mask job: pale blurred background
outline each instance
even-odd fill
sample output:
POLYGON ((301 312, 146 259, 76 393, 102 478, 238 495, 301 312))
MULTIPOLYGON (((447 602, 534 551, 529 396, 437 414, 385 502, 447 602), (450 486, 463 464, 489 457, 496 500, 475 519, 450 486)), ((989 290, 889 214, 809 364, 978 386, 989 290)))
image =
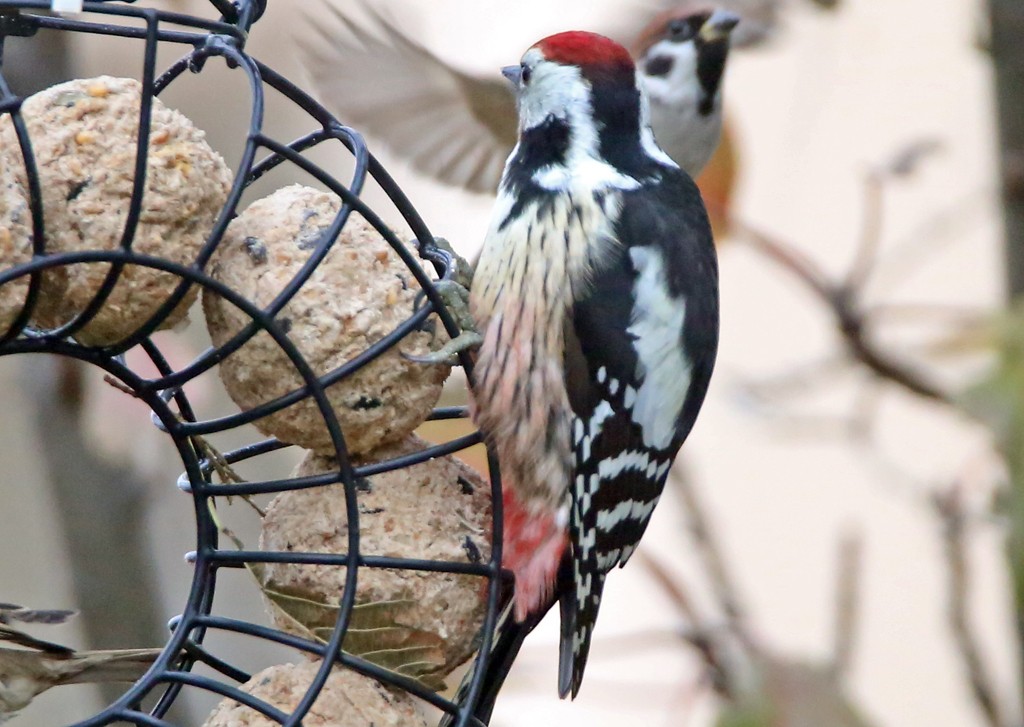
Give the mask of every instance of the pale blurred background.
MULTIPOLYGON (((867 176, 913 145, 936 143, 911 174, 885 182, 880 244, 882 264, 864 292, 867 303, 995 310, 1004 299, 992 72, 982 0, 843 0, 831 11, 795 0, 784 4, 770 42, 732 55, 726 81, 726 110, 737 157, 733 236, 721 240, 722 346, 712 391, 685 450, 685 474, 702 502, 744 616, 745 632, 775 663, 824 665, 832 656, 839 575, 841 542, 859 543, 849 659, 838 672, 838 689, 860 714, 859 722, 826 717, 804 722, 779 720, 767 724, 969 727, 994 724, 979 707, 950 620, 950 568, 934 496, 956 486, 969 522, 966 533, 966 615, 1004 725, 1020 724, 1018 654, 1000 521, 986 515, 1002 473, 985 430, 948 409, 888 386, 872 387, 859 369, 818 364, 841 359, 842 343, 828 310, 804 286, 741 239, 746 226, 800 250, 837 279, 848 270, 863 233, 867 176)), ((701 624, 685 618, 639 559, 610 578, 584 689, 573 704, 556 698, 557 624, 546 621, 528 642, 495 710, 493 725, 712 725, 719 705, 699 654, 680 635, 685 628, 720 629, 725 624, 676 493, 659 507, 643 547, 693 599, 701 624)), ((0 600, 53 609, 77 606, 69 559, 38 437, 40 400, 55 379, 38 360, 0 359, 0 503, 0 600)), ((146 412, 93 382, 86 389, 90 445, 119 467, 132 468, 144 516, 146 585, 138 598, 154 604, 158 624, 179 612, 191 573, 181 557, 194 546, 189 499, 173 486, 180 464, 149 427, 146 412)), ((515 61, 527 45, 553 29, 602 25, 601 14, 644 13, 643 2, 513 3, 380 1, 435 53, 479 72, 515 61)), ((436 234, 446 236, 467 256, 480 244, 491 200, 437 186, 376 145, 374 149, 436 234)), ((232 117, 230 103, 243 97, 227 72, 206 74, 163 100, 190 116, 231 163, 237 156, 242 116, 232 117)), ((894 315, 875 331, 888 350, 907 356, 949 388, 962 387, 983 371, 985 355, 948 360, 922 354, 920 345, 935 328, 894 315)), ((290 30, 297 2, 270 0, 267 15, 254 27, 247 51, 303 85, 290 30)), ((141 63, 132 45, 76 37, 68 50, 73 76, 134 72, 141 63)), ((81 717, 102 704, 96 691, 54 689, 10 724, 55 725, 81 717)), ((300 116, 273 97, 267 124, 283 139, 308 131, 300 116)), ((238 614, 260 620, 263 605, 238 578, 238 614)), ((74 621, 56 634, 78 648, 88 646, 74 621)), ((204 339, 200 323, 192 323, 181 356, 204 339)), ((155 4, 210 14, 199 1, 155 4)), ((188 719, 199 725, 209 704, 193 705, 188 719)))

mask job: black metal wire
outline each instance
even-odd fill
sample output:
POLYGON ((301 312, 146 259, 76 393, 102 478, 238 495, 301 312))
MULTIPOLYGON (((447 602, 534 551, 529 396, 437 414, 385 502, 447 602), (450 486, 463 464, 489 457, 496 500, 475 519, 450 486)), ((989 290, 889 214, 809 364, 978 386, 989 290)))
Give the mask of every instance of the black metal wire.
MULTIPOLYGON (((418 464, 481 443, 478 432, 381 462, 353 466, 348 457, 344 435, 324 390, 382 355, 435 314, 451 337, 460 332, 421 261, 429 262, 438 278, 448 279, 454 270, 451 256, 436 245, 430 231, 397 184, 370 153, 359 132, 344 126, 296 85, 246 53, 244 46, 252 25, 266 10, 266 0, 210 0, 216 20, 134 6, 132 0, 99 0, 84 3, 84 12, 73 16, 50 15, 48 0, 0 1, 0 114, 10 116, 23 159, 32 225, 32 260, 0 271, 0 286, 28 277, 24 303, 7 331, 0 331, 0 356, 41 353, 72 357, 103 369, 150 407, 152 419, 174 445, 185 468, 176 485, 193 499, 197 548, 187 556, 195 571, 181 614, 171 621, 166 647, 150 669, 113 704, 74 727, 98 727, 115 723, 173 727, 165 715, 183 691, 198 690, 234 699, 284 726, 300 725, 336 663, 406 691, 457 717, 458 727, 481 724, 470 715, 480 690, 499 609, 502 526, 500 480, 494 456, 488 455, 492 514, 491 557, 485 563, 451 562, 361 554, 357 488, 362 478, 418 464), (9 36, 31 37, 40 29, 135 39, 142 57, 141 97, 133 186, 119 245, 114 249, 48 253, 39 170, 18 97, 3 77, 3 41, 9 36), (187 266, 133 250, 145 185, 149 122, 153 100, 186 72, 198 74, 218 59, 246 79, 250 106, 231 111, 249 119, 241 160, 226 202, 196 258, 187 266), (365 568, 403 569, 477 576, 487 579, 488 603, 468 702, 457 706, 410 679, 340 650, 352 615, 359 571, 365 568), (360 214, 391 245, 423 289, 427 303, 359 355, 325 375, 317 376, 290 338, 277 317, 326 256, 353 212, 360 214), (261 308, 210 276, 205 269, 249 185, 284 164, 300 170, 340 197, 342 206, 300 270, 270 304, 261 308), (257 563, 317 564, 346 568, 337 621, 328 643, 313 642, 266 625, 213 613, 218 571, 257 563), (210 508, 225 497, 283 492, 340 483, 344 488, 348 530, 347 553, 238 550, 220 545, 220 533, 210 508), (329 434, 337 464, 335 471, 309 476, 223 484, 214 482, 215 466, 197 445, 195 437, 228 432, 301 400, 313 400, 329 434), (282 350, 302 382, 300 388, 245 412, 203 420, 183 387, 212 369, 262 331, 282 350), (290 714, 238 689, 251 674, 203 642, 211 631, 229 632, 284 645, 324 658, 315 678, 295 709, 290 714), (172 367, 151 336, 195 287, 218 294, 248 317, 248 324, 226 343, 206 350, 188 365, 172 367), (98 313, 129 265, 172 273, 181 281, 155 312, 124 339, 107 346, 82 346, 73 339, 98 313), (105 263, 109 269, 89 303, 70 320, 49 331, 32 327, 44 270, 84 263, 105 263), (312 130, 290 143, 277 140, 263 130, 265 93, 269 87, 307 114, 312 130), (360 197, 370 177, 384 191, 415 236, 418 255, 410 251, 360 197), (324 144, 342 144, 353 157, 354 169, 346 183, 311 160, 309 153, 324 144), (190 47, 184 56, 159 73, 157 49, 170 43, 190 47), (140 350, 158 373, 144 376, 127 364, 123 353, 140 350), (217 677, 190 671, 197 662, 208 666, 217 677)), ((227 463, 254 462, 290 445, 266 438, 225 453, 227 463)), ((464 407, 436 408, 430 420, 466 418, 464 407)), ((462 353, 460 362, 470 374, 473 362, 462 353)))

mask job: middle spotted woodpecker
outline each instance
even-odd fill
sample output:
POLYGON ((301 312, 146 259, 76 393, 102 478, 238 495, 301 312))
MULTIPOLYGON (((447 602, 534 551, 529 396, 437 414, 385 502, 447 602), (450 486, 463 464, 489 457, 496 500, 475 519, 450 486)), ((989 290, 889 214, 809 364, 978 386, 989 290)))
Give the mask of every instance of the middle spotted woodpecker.
MULTIPOLYGON (((484 682, 492 700, 522 637, 556 601, 561 603, 560 696, 578 694, 607 573, 633 554, 659 498, 674 457, 693 426, 708 387, 717 350, 719 319, 717 262, 706 212, 695 184, 657 145, 650 129, 647 100, 629 53, 600 34, 572 31, 546 37, 527 50, 520 64, 502 70, 516 88, 519 120, 518 142, 507 162, 470 293, 470 309, 482 338, 473 374, 474 419, 496 450, 504 484, 504 567, 515 573, 514 600, 495 649, 507 652, 496 657, 484 682)), ((476 713, 489 715, 489 703, 476 713)))

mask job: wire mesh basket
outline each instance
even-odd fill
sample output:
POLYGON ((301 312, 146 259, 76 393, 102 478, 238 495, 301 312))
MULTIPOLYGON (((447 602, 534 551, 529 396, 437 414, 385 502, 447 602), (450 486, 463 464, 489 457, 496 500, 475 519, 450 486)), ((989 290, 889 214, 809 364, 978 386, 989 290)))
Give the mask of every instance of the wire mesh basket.
MULTIPOLYGON (((327 388, 359 371, 436 316, 451 337, 460 331, 421 260, 425 260, 442 281, 453 276, 453 258, 435 239, 403 193, 368 150, 359 132, 344 126, 301 89, 244 51, 248 34, 265 9, 264 0, 210 0, 219 18, 211 20, 118 2, 85 2, 81 14, 51 14, 49 1, 0 2, 0 43, 13 36, 31 38, 41 29, 133 39, 142 57, 141 92, 132 184, 123 232, 114 248, 48 252, 39 161, 20 109, 25 98, 16 95, 0 72, 0 119, 10 118, 26 174, 32 257, 17 265, 0 265, 0 287, 24 285, 23 301, 0 336, 0 355, 47 353, 74 358, 102 369, 124 389, 149 407, 154 424, 167 434, 185 468, 176 485, 194 499, 196 548, 187 558, 195 567, 189 594, 171 628, 160 658, 117 701, 79 725, 171 725, 167 711, 185 690, 199 690, 230 698, 283 725, 301 725, 336 664, 404 691, 455 716, 457 725, 480 724, 470 715, 480 684, 472 684, 467 701, 457 706, 415 680, 342 650, 355 604, 357 579, 368 569, 399 569, 477 576, 486 599, 485 617, 479 627, 477 662, 486 658, 500 600, 501 486, 493 457, 489 457, 491 520, 489 558, 468 556, 463 563, 364 554, 360 548, 358 489, 366 477, 419 464, 481 442, 477 433, 371 464, 354 464, 348 455, 345 434, 328 397, 327 388), (199 74, 214 61, 245 77, 251 104, 224 113, 248 114, 248 133, 227 199, 194 260, 185 264, 134 250, 133 238, 142 214, 154 99, 186 74, 199 74), (393 331, 326 375, 318 375, 291 338, 282 311, 324 259, 354 212, 361 216, 388 242, 423 290, 423 299, 393 331), (293 165, 342 200, 338 213, 312 246, 307 260, 270 305, 259 305, 209 274, 209 264, 248 187, 281 165, 293 165), (279 562, 344 568, 344 585, 333 630, 319 642, 267 625, 213 612, 219 570, 279 562), (347 522, 347 552, 335 553, 242 549, 225 537, 213 506, 228 497, 263 495, 333 484, 343 484, 347 522), (313 476, 230 482, 216 477, 219 467, 252 462, 290 445, 272 438, 253 441, 220 457, 205 445, 205 437, 235 430, 305 399, 314 402, 329 436, 337 469, 313 476), (300 377, 302 386, 251 409, 205 419, 186 392, 188 384, 216 367, 260 333, 270 337, 300 377), (215 631, 270 641, 322 658, 313 681, 290 714, 238 688, 253 676, 234 662, 231 653, 217 653, 204 642, 215 631), (194 287, 213 292, 244 313, 248 324, 223 344, 211 347, 185 366, 174 368, 153 337, 194 287), (83 345, 81 333, 106 305, 125 270, 132 266, 164 271, 179 279, 171 294, 128 334, 111 343, 83 345), (35 314, 44 296, 45 271, 98 262, 107 264, 105 276, 87 304, 69 319, 49 328, 38 326, 35 314), (264 97, 271 88, 305 113, 312 132, 285 143, 264 132, 264 97), (384 191, 415 236, 415 255, 360 197, 369 179, 384 191), (355 164, 350 178, 342 182, 311 159, 311 151, 328 142, 344 144, 355 164), (185 55, 165 69, 158 69, 158 47, 181 46, 185 55), (158 374, 142 374, 124 354, 141 351, 158 374)), ((430 420, 466 417, 463 407, 434 408, 430 420)), ((474 674, 479 683, 486 665, 477 663, 474 674)), ((462 355, 461 364, 469 371, 472 362, 462 355)))

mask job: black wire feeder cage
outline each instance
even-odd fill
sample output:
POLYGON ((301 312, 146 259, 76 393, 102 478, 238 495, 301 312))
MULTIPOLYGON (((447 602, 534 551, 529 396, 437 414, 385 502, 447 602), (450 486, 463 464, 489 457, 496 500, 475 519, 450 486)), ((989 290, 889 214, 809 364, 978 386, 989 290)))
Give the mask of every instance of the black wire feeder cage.
MULTIPOLYGON (((53 14, 50 1, 0 2, 0 121, 11 120, 25 168, 33 256, 22 264, 0 267, 0 287, 28 280, 22 306, 0 338, 0 354, 45 353, 74 358, 102 369, 148 406, 154 423, 170 438, 185 467, 177 485, 193 497, 196 542, 191 587, 180 615, 171 622, 165 647, 152 666, 113 703, 77 725, 128 724, 170 727, 169 709, 184 691, 199 690, 239 702, 281 725, 301 725, 337 665, 411 694, 453 716, 456 726, 483 724, 472 715, 500 605, 501 511, 500 485, 494 457, 489 455, 491 525, 489 558, 452 562, 361 554, 357 485, 364 477, 417 464, 480 443, 478 432, 381 462, 356 467, 347 456, 346 441, 325 389, 367 365, 436 315, 451 337, 460 329, 420 260, 427 261, 440 281, 453 276, 454 259, 435 239, 398 186, 367 149, 360 133, 343 125, 301 89, 244 51, 248 32, 265 10, 266 0, 210 0, 220 18, 212 20, 114 1, 86 2, 78 14, 53 14), (33 38, 40 29, 134 39, 143 54, 135 172, 124 232, 114 249, 46 252, 43 191, 19 97, 3 77, 3 41, 11 37, 33 38), (184 265, 132 249, 133 231, 139 222, 146 173, 153 100, 187 73, 201 74, 206 65, 218 61, 246 79, 250 100, 248 134, 226 201, 195 259, 184 265), (486 612, 479 629, 473 679, 466 698, 458 705, 412 679, 342 650, 355 603, 357 578, 368 569, 405 569, 477 576, 486 597, 486 612), (419 283, 425 297, 393 331, 326 375, 318 376, 291 339, 281 311, 319 266, 354 211, 377 229, 419 283), (257 305, 210 275, 208 265, 247 188, 273 169, 290 164, 340 198, 341 208, 298 272, 268 306, 257 305), (216 613, 213 609, 219 570, 254 563, 293 563, 344 568, 344 589, 338 596, 338 617, 329 636, 318 642, 267 625, 216 613), (304 399, 314 401, 331 440, 338 468, 327 474, 260 481, 216 482, 214 457, 197 444, 200 438, 234 430, 304 399), (228 497, 265 495, 341 482, 348 522, 347 553, 239 550, 223 535, 212 505, 228 497), (254 408, 210 419, 200 418, 184 388, 262 332, 271 337, 302 379, 303 387, 254 408), (279 643, 322 659, 307 690, 290 714, 238 687, 253 676, 204 642, 215 631, 279 643), (211 347, 182 368, 174 368, 151 337, 193 287, 211 290, 245 313, 247 324, 225 344, 211 347), (169 272, 181 280, 164 303, 128 336, 110 345, 81 345, 75 336, 100 312, 128 264, 169 272), (49 269, 84 263, 106 263, 108 272, 90 301, 72 319, 46 330, 31 322, 41 299, 42 275, 49 269), (272 89, 304 112, 313 131, 289 143, 276 140, 263 131, 265 94, 272 89), (383 190, 414 234, 419 260, 359 197, 370 178, 383 190), (310 159, 310 151, 327 142, 343 144, 355 162, 351 178, 344 183, 310 159), (126 351, 141 351, 159 374, 145 376, 126 362, 126 351), (165 69, 157 69, 160 47, 182 47, 185 55, 165 69)), ((248 462, 290 446, 270 437, 223 454, 229 464, 248 462)), ((464 407, 434 408, 430 420, 465 418, 464 407)))

